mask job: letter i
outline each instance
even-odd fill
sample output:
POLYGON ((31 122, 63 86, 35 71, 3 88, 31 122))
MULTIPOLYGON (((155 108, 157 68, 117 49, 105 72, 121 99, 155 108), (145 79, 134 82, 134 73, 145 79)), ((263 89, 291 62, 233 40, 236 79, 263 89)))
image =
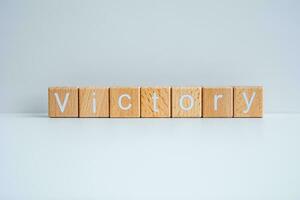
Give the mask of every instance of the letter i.
POLYGON ((94 91, 93 93, 92 106, 93 113, 96 113, 96 95, 94 91))

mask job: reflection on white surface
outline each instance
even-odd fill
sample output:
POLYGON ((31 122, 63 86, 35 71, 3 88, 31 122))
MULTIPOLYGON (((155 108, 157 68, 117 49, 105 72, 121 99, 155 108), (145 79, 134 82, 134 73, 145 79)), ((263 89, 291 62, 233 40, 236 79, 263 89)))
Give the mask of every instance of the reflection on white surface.
POLYGON ((0 114, 0 199, 151 199, 159 197, 163 199, 181 199, 185 198, 194 199, 300 199, 300 183, 299 132, 300 114, 279 114, 267 115, 262 119, 61 119, 51 119, 44 115, 28 115, 0 114))

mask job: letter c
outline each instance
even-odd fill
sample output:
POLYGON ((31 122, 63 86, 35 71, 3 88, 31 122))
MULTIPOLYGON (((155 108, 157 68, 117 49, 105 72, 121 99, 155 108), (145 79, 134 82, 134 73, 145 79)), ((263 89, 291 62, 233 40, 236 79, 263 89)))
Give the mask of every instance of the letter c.
POLYGON ((132 106, 132 105, 130 102, 127 106, 123 106, 122 101, 123 98, 128 98, 130 101, 131 97, 129 94, 123 94, 119 96, 118 101, 118 107, 119 105, 120 109, 125 110, 129 110, 132 106))

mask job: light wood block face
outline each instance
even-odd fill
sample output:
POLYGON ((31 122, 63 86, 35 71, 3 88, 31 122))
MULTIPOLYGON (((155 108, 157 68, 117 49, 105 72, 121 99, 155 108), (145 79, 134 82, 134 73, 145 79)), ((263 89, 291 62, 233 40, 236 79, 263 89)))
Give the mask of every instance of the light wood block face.
POLYGON ((176 118, 233 118, 259 118, 263 117, 264 111, 264 89, 260 86, 246 86, 224 87, 202 87, 199 86, 195 87, 109 87, 48 87, 48 116, 56 118, 74 117, 117 118, 167 118, 171 117, 176 118))
POLYGON ((201 87, 172 87, 172 117, 174 118, 189 117, 201 117, 202 115, 202 111, 201 107, 202 101, 202 91, 201 87))
POLYGON ((203 117, 229 117, 227 118, 233 117, 233 88, 231 87, 226 87, 214 88, 204 87, 202 91, 203 91, 203 117))
POLYGON ((112 87, 114 88, 110 88, 110 117, 115 118, 136 118, 140 117, 140 87, 112 87))
POLYGON ((263 117, 263 87, 262 87, 256 86, 258 87, 234 87, 234 117, 263 117))
POLYGON ((50 87, 52 88, 48 88, 48 113, 49 117, 78 117, 78 88, 74 87, 50 87))
POLYGON ((154 118, 171 117, 171 91, 170 87, 143 87, 145 88, 141 88, 141 117, 148 118, 154 118))
POLYGON ((88 87, 84 88, 79 88, 79 117, 109 117, 109 88, 105 88, 88 87))

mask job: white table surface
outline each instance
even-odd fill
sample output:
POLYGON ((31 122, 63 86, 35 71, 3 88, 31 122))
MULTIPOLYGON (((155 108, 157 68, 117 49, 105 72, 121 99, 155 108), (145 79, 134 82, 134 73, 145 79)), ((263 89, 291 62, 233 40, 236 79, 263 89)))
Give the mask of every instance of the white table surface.
POLYGON ((129 119, 50 119, 44 114, 0 114, 0 199, 103 199, 240 199, 300 199, 300 114, 268 114, 262 119, 129 119))

